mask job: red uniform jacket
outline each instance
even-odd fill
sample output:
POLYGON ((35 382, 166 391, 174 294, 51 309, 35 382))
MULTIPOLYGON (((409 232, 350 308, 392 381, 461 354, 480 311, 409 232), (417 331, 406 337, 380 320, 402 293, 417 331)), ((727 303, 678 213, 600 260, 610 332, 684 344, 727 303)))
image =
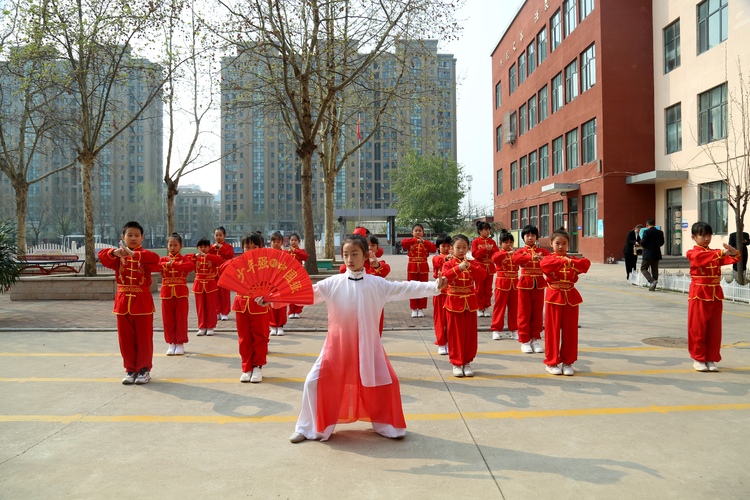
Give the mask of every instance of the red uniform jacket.
POLYGON ((697 245, 692 249, 687 251, 687 257, 690 263, 690 268, 691 282, 689 290, 689 300, 693 299, 711 301, 724 299, 723 291, 720 285, 721 277, 721 266, 736 263, 741 257, 740 252, 735 256, 724 255, 723 250, 715 249, 711 249, 697 245))
POLYGON ((214 254, 208 254, 202 257, 197 254, 189 254, 184 257, 194 262, 196 274, 192 289, 193 293, 206 293, 215 292, 218 288, 216 279, 219 268, 223 261, 221 256, 214 254))
MULTIPOLYGON (((233 246, 225 242, 226 243, 222 243, 220 249, 216 249, 212 244, 209 250, 209 254, 213 255, 217 255, 221 257, 222 263, 234 258, 234 250, 233 246)), ((218 271, 216 277, 218 280, 218 271)))
MULTIPOLYGON (((440 254, 433 256, 432 260, 433 270, 433 277, 437 280, 439 272, 441 272, 446 260, 445 259, 449 256, 447 255, 440 254)), ((447 286, 441 290, 441 295, 447 295, 447 286)))
POLYGON ((430 253, 436 252, 437 248, 435 244, 428 240, 422 240, 422 243, 418 243, 417 238, 407 238, 402 240, 401 244, 403 249, 407 250, 407 254, 409 259, 407 269, 407 273, 429 273, 429 265, 427 260, 430 253))
MULTIPOLYGON (((365 261, 364 266, 365 272, 368 274, 378 276, 385 278, 389 274, 391 269, 389 265, 383 260, 378 261, 381 266, 377 269, 371 266, 369 259, 365 261)), ((339 269, 339 273, 345 273, 347 268, 345 264, 342 264, 339 269)))
POLYGON ((539 264, 540 261, 534 261, 532 257, 535 254, 540 254, 545 257, 550 255, 548 251, 544 249, 536 247, 525 246, 516 250, 512 257, 513 263, 521 268, 521 275, 517 283, 517 288, 522 289, 545 288, 547 284, 544 278, 543 273, 539 264))
POLYGON ((578 275, 587 272, 591 264, 589 259, 564 256, 553 254, 545 257, 541 260, 540 265, 547 279, 548 290, 546 291, 545 302, 560 305, 567 305, 576 306, 583 302, 581 295, 577 290, 574 285, 578 280, 578 275))
POLYGON ((290 247, 287 251, 292 254, 297 261, 301 263, 304 263, 309 257, 307 252, 303 249, 290 247))
POLYGON ((137 315, 153 314, 155 310, 150 288, 151 282, 151 273, 159 270, 158 264, 159 260, 158 254, 140 247, 133 249, 135 256, 122 258, 113 255, 113 248, 99 250, 98 257, 102 265, 115 271, 117 290, 114 301, 114 313, 120 315, 128 314, 137 315))
POLYGON ((473 312, 478 309, 475 287, 475 282, 484 280, 486 277, 486 272, 483 266, 478 263, 474 260, 470 261, 470 267, 465 271, 460 271, 458 268, 463 261, 456 258, 453 258, 444 264, 442 271, 442 276, 446 278, 448 282, 445 309, 452 312, 462 312, 466 310, 473 312))
POLYGON ((518 266, 514 263, 511 254, 510 256, 506 250, 500 250, 492 256, 492 261, 496 268, 497 274, 495 284, 496 289, 506 291, 514 290, 517 288, 518 278, 518 266))
POLYGON ((195 263, 178 253, 174 256, 169 255, 161 258, 158 263, 161 270, 162 278, 162 283, 160 291, 160 298, 165 299, 189 297, 189 291, 187 285, 187 275, 195 269, 195 263), (166 265, 171 262, 170 266, 166 265))
POLYGON ((490 238, 483 238, 480 236, 472 240, 472 257, 486 268, 490 268, 492 264, 492 256, 500 250, 494 240, 490 238), (492 247, 488 250, 486 247, 488 244, 492 247))

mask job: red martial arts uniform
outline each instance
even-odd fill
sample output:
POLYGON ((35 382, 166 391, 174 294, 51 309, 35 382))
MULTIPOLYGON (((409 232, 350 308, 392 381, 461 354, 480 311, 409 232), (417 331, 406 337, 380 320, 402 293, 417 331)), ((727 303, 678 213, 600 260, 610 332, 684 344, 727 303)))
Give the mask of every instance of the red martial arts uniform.
POLYGON ((196 274, 192 289, 195 298, 199 329, 215 329, 217 322, 217 313, 218 289, 216 277, 218 269, 223 262, 222 258, 218 255, 210 254, 202 257, 197 254, 190 254, 185 257, 190 259, 194 262, 196 274))
POLYGON ((113 254, 114 248, 103 249, 98 253, 98 257, 103 266, 115 271, 117 287, 113 311, 117 316, 117 326, 120 349, 126 372, 138 372, 144 368, 150 372, 152 367, 153 349, 153 322, 154 304, 150 289, 152 272, 157 272, 159 257, 156 253, 138 247, 132 250, 136 253, 133 257, 118 257, 113 254))
POLYGON ((458 269, 463 260, 453 258, 444 264, 441 275, 447 279, 447 292, 445 304, 449 357, 451 363, 455 366, 462 366, 471 363, 476 355, 478 342, 477 317, 477 301, 475 287, 476 282, 485 279, 486 273, 483 266, 474 260, 470 261, 470 267, 465 272, 458 269))
MULTIPOLYGON (((296 260, 302 264, 309 258, 308 253, 303 249, 290 247, 287 251, 293 254, 296 260)), ((294 304, 290 304, 288 309, 289 314, 299 314, 303 311, 303 306, 298 305, 294 304)))
POLYGON ((492 294, 492 281, 495 271, 495 266, 492 261, 493 255, 500 250, 495 241, 491 238, 484 238, 480 236, 472 240, 472 256, 478 263, 484 267, 487 276, 485 280, 476 284, 478 308, 482 310, 489 308, 491 306, 492 294), (486 248, 489 244, 490 248, 486 248))
POLYGON ((688 347, 691 358, 700 362, 717 362, 721 360, 720 350, 722 335, 722 302, 724 298, 723 291, 720 285, 721 277, 721 266, 730 265, 738 261, 741 257, 740 252, 735 256, 724 255, 723 250, 711 249, 696 245, 686 253, 690 263, 691 281, 688 300, 688 347))
POLYGON ((579 306, 583 301, 574 285, 578 280, 578 275, 587 272, 591 264, 589 259, 564 256, 554 254, 545 257, 540 264, 548 285, 545 300, 546 305, 545 330, 545 364, 549 366, 556 366, 560 364, 571 365, 577 360, 578 348, 578 330, 579 306))
POLYGON ((525 343, 541 338, 543 312, 544 304, 544 289, 547 285, 538 261, 533 260, 534 255, 548 256, 549 252, 542 248, 526 246, 517 250, 513 253, 512 260, 514 264, 521 268, 521 274, 517 284, 518 292, 518 342, 525 343))
MULTIPOLYGON (((257 304, 254 299, 244 295, 236 294, 232 309, 235 313, 238 336, 239 350, 242 362, 242 372, 251 372, 254 367, 261 367, 266 365, 269 339, 269 310, 274 310, 267 306, 263 307, 257 304)), ((285 312, 286 307, 279 309, 285 312)))
MULTIPOLYGON (((364 264, 364 271, 368 274, 384 278, 390 273, 391 267, 383 260, 378 260, 380 267, 376 268, 372 267, 368 258, 364 264)), ((384 309, 381 313, 379 325, 379 331, 381 338, 384 326, 384 309)), ((346 265, 342 264, 340 267, 340 274, 345 273, 347 269, 346 265)), ((376 254, 380 253, 382 256, 382 249, 379 248, 376 254)))
POLYGON ((504 325, 504 317, 507 307, 508 315, 508 329, 512 332, 518 330, 518 292, 517 288, 518 278, 518 267, 514 264, 511 256, 505 250, 500 250, 494 254, 492 260, 497 270, 497 274, 494 293, 495 299, 492 316, 491 329, 493 331, 502 332, 504 325))
MULTIPOLYGON (((217 288, 218 291, 216 299, 216 315, 228 315, 232 306, 231 299, 230 290, 223 288, 217 288)), ((220 250, 213 245, 210 246, 209 254, 218 255, 222 259, 220 264, 234 258, 234 249, 232 245, 225 242, 221 244, 220 250)), ((219 278, 218 273, 215 276, 217 283, 219 278)))
MULTIPOLYGON (((447 288, 443 288, 440 294, 433 297, 433 317, 435 336, 436 340, 434 345, 445 346, 448 342, 445 305, 447 294, 447 288)), ((433 277, 437 279, 445 263, 445 260, 448 255, 439 254, 432 257, 433 277)))
MULTIPOLYGON (((427 282, 429 278, 429 265, 428 260, 429 254, 437 251, 436 245, 428 240, 424 240, 420 243, 417 238, 404 238, 401 243, 403 249, 407 251, 408 258, 407 273, 407 281, 414 281, 427 282)), ((427 305, 427 297, 417 299, 410 299, 410 309, 426 309, 427 305)))
POLYGON ((161 270, 162 278, 160 294, 165 343, 170 344, 184 344, 188 342, 188 331, 189 293, 187 285, 187 275, 196 268, 194 262, 178 253, 174 256, 170 255, 163 257, 159 260, 159 266, 161 270))

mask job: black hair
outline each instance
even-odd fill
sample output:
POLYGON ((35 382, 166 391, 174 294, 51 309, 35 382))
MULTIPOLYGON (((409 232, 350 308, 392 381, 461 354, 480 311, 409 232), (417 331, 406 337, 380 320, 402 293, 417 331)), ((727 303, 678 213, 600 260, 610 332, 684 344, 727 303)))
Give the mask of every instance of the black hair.
POLYGON ((654 226, 655 224, 655 220, 652 218, 650 218, 646 220, 646 224, 649 226, 654 226))
POLYGON ((478 234, 483 230, 488 228, 491 232, 491 226, 488 222, 484 221, 477 221, 476 225, 478 234))
POLYGON ((292 239, 290 238, 296 237, 298 241, 301 241, 301 239, 298 233, 291 233, 291 235, 289 237, 290 241, 292 239))
POLYGON ((224 227, 222 226, 218 226, 220 227, 216 227, 214 231, 219 230, 226 236, 226 231, 224 227))
POLYGON ((445 244, 451 244, 451 237, 446 233, 441 233, 436 239, 436 246, 440 247, 440 245, 445 244))
POLYGON ((262 236, 256 232, 244 235, 241 239, 241 243, 243 250, 247 245, 251 243, 257 247, 262 249, 265 245, 262 236))
POLYGON ((364 255, 368 255, 369 251, 369 247, 366 239, 358 234, 348 234, 344 239, 342 246, 342 254, 343 252, 343 246, 349 243, 359 246, 363 250, 364 255))
POLYGON ((507 231, 502 231, 499 238, 500 238, 500 242, 502 243, 510 241, 512 244, 515 240, 513 234, 507 231))
POLYGON ((210 246, 211 244, 210 240, 208 238, 202 237, 204 238, 200 238, 196 243, 196 247, 206 246, 210 246))
POLYGON ((521 238, 524 239, 527 234, 532 234, 539 238, 539 232, 537 227, 530 225, 526 225, 522 230, 521 234, 521 238))
POLYGON ((554 241, 557 237, 562 237, 566 239, 569 243, 570 239, 568 232, 562 227, 559 228, 554 230, 550 238, 550 242, 554 241))
POLYGON ((367 239, 368 242, 379 246, 379 242, 377 237, 371 234, 369 234, 366 239, 367 239))
POLYGON ((281 240, 283 243, 283 236, 279 231, 275 231, 277 232, 272 233, 270 237, 270 241, 276 241, 281 240))
POLYGON ((168 240, 171 239, 175 239, 179 242, 180 246, 184 245, 181 237, 177 232, 173 232, 168 238, 168 240))
POLYGON ((412 230, 413 232, 414 228, 419 227, 424 231, 424 226, 422 224, 418 223, 417 223, 413 225, 412 230))
POLYGON ((693 224, 691 228, 691 234, 694 236, 713 235, 713 231, 711 226, 705 222, 698 221, 693 224))
POLYGON ((469 240, 468 237, 462 234, 457 234, 452 237, 451 241, 451 245, 455 245, 456 241, 462 240, 469 244, 469 240))
POLYGON ((137 222, 135 221, 128 221, 130 222, 126 222, 122 229, 122 235, 124 236, 127 231, 127 229, 131 228, 135 228, 140 230, 142 236, 144 233, 143 227, 137 222))

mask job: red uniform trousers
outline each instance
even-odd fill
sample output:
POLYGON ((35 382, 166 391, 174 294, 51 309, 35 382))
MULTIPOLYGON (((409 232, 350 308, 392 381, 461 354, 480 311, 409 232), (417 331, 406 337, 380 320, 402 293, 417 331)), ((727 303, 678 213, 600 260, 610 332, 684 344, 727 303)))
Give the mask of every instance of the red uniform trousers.
POLYGON ((723 305, 721 300, 711 300, 689 299, 688 304, 688 350, 692 359, 702 362, 721 362, 720 350, 722 337, 722 317, 723 305))
POLYGON ((218 287, 218 296, 216 300, 216 315, 220 314, 224 315, 228 315, 230 313, 232 304, 231 299, 231 293, 229 289, 218 287))
POLYGON ((477 353, 478 346, 477 323, 477 315, 476 311, 471 311, 467 309, 462 312, 455 312, 445 309, 446 318, 449 352, 449 359, 451 363, 456 366, 461 366, 471 363, 474 359, 477 353))
POLYGON ((579 307, 575 306, 546 303, 545 332, 545 357, 544 364, 549 365, 557 365, 561 363, 571 365, 577 360, 578 350, 578 329, 579 307))
POLYGON ((300 314, 303 310, 303 306, 298 305, 294 304, 290 304, 289 307, 289 311, 288 309, 289 314, 300 314))
POLYGON ((518 289, 518 338, 519 342, 524 343, 541 338, 543 312, 544 306, 544 288, 534 288, 532 289, 518 289))
POLYGON ((198 320, 198 325, 200 329, 214 329, 217 324, 217 313, 216 315, 218 297, 219 293, 215 291, 210 292, 194 293, 198 320))
MULTIPOLYGON (((412 281, 427 282, 429 279, 429 272, 417 273, 407 272, 407 280, 412 281)), ((427 309, 427 297, 416 299, 409 299, 410 309, 427 309)))
POLYGON ((120 350, 126 372, 139 372, 141 368, 146 368, 148 372, 152 369, 153 347, 153 313, 139 315, 129 314, 117 314, 117 327, 120 350))
POLYGON ((279 327, 283 327, 287 322, 287 311, 286 307, 275 309, 271 308, 268 314, 269 318, 269 326, 274 328, 279 327))
POLYGON ((433 296, 434 328, 436 341, 434 345, 443 346, 448 343, 447 326, 445 305, 446 299, 446 295, 444 294, 433 296))
POLYGON ((235 311, 237 331, 238 331, 239 352, 242 360, 242 372, 250 372, 256 366, 264 366, 267 362, 267 358, 269 338, 269 313, 253 314, 243 312, 235 311))
POLYGON ((489 265, 481 264, 487 273, 486 279, 476 282, 476 288, 478 307, 481 311, 492 306, 492 287, 494 279, 495 266, 491 262, 489 265))
POLYGON ((518 330, 518 290, 514 288, 507 290, 502 290, 496 287, 494 292, 495 298, 495 303, 493 308, 491 324, 491 330, 499 332, 503 330, 504 326, 505 313, 507 308, 508 320, 508 327, 509 331, 514 331, 518 330))
POLYGON ((188 343, 188 320, 189 304, 188 297, 174 297, 167 299, 161 299, 162 316, 164 329, 164 338, 166 343, 171 344, 183 344, 188 343))

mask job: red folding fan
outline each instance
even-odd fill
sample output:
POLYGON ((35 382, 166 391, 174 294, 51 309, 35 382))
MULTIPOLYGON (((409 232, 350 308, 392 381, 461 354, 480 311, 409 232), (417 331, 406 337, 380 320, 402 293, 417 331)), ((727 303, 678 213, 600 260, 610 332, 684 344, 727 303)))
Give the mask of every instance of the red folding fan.
POLYGON ((263 296, 266 302, 283 303, 292 303, 302 305, 309 305, 313 303, 313 292, 310 277, 300 263, 290 253, 270 248, 260 248, 245 252, 227 263, 218 282, 219 286, 253 298, 263 296))

